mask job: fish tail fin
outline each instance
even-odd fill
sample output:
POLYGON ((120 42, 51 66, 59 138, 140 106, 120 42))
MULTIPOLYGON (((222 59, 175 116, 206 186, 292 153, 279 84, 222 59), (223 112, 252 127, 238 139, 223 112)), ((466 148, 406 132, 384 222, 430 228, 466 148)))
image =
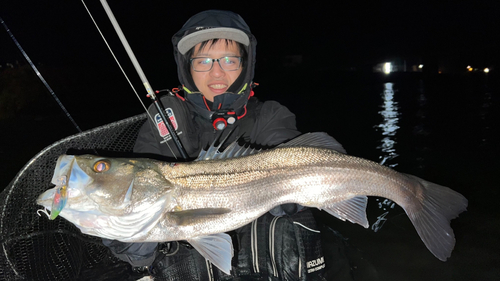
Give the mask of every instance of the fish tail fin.
POLYGON ((432 183, 411 175, 406 175, 419 182, 423 188, 423 197, 420 204, 415 205, 416 207, 405 210, 421 239, 429 250, 440 260, 445 261, 450 256, 455 244, 455 239, 453 231, 450 225, 450 221, 458 216, 461 212, 465 211, 468 203, 467 199, 461 194, 446 187, 432 183))

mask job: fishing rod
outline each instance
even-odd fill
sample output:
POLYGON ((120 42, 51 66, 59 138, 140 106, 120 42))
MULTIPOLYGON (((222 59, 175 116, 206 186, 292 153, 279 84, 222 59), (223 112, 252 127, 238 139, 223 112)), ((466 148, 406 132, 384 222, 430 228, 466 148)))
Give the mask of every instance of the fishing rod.
POLYGON ((34 64, 20 44, 14 36, 2 18, 0 16, 0 21, 15 44, 27 61, 30 66, 41 81, 42 83, 49 92, 66 116, 72 123, 74 127, 78 130, 78 132, 82 133, 82 131, 76 122, 68 111, 52 89, 44 78, 34 64))
MULTIPOLYGON (((183 159, 188 159, 188 155, 179 138, 169 118, 165 114, 165 108, 152 89, 144 73, 120 27, 109 6, 106 0, 102 0, 100 1, 120 40, 135 68, 148 94, 147 95, 152 101, 156 108, 159 113, 159 115, 166 127, 176 147, 180 154, 183 159)), ((82 0, 82 2, 85 6, 85 4, 82 0)))

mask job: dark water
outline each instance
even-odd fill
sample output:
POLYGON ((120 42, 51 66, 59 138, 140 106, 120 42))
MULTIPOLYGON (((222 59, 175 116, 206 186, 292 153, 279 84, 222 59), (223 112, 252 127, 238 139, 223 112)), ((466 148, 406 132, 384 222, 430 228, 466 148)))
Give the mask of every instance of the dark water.
MULTIPOLYGON (((357 280, 500 280, 500 274, 500 214, 496 203, 499 197, 498 174, 500 170, 499 156, 500 130, 500 95, 498 77, 490 74, 424 76, 420 73, 403 73, 386 76, 371 74, 335 74, 325 71, 308 72, 306 84, 304 75, 291 69, 269 78, 257 79, 261 85, 255 93, 263 99, 275 99, 289 107, 297 116, 300 131, 326 131, 339 140, 350 154, 382 163, 393 168, 451 188, 461 193, 469 199, 468 211, 452 222, 457 242, 451 257, 447 262, 438 261, 424 246, 402 209, 383 199, 371 198, 368 214, 371 226, 367 229, 324 216, 325 220, 347 239, 353 259, 353 273, 357 280)), ((53 113, 48 115, 20 115, 0 122, 1 138, 0 143, 1 187, 6 186, 24 164, 46 145, 76 132, 60 113, 53 113)), ((82 110, 75 118, 86 121, 80 127, 89 128, 127 116, 125 111, 112 114, 94 104, 91 110, 82 110)))
POLYGON ((358 226, 325 217, 333 227, 344 235, 352 246, 361 252, 364 260, 371 264, 358 271, 361 280, 374 280, 376 276, 381 280, 500 280, 500 241, 500 214, 498 210, 499 186, 496 179, 500 168, 500 127, 500 97, 498 76, 489 75, 450 75, 428 76, 405 73, 390 76, 356 75, 330 76, 326 73, 313 80, 313 85, 324 85, 301 91, 288 106, 299 115, 298 123, 302 131, 327 131, 341 142, 350 154, 382 163, 399 171, 415 175, 436 183, 447 186, 463 194, 469 201, 468 211, 452 222, 457 242, 451 257, 447 262, 438 261, 424 246, 402 209, 383 199, 371 198, 368 214, 371 228, 366 230, 358 226), (331 88, 325 88, 325 81, 331 81, 331 88))

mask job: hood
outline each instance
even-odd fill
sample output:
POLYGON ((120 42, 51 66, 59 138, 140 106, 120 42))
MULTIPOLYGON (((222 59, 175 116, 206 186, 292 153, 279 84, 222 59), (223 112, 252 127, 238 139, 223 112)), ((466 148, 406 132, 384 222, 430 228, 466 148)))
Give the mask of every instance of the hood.
POLYGON ((205 118, 210 119, 217 109, 221 110, 242 111, 250 96, 252 82, 254 75, 256 48, 257 41, 251 33, 250 29, 241 16, 235 13, 229 11, 215 10, 208 10, 199 13, 190 18, 178 32, 173 36, 172 40, 175 60, 177 64, 178 74, 179 80, 185 93, 185 98, 195 105, 196 111, 205 118), (212 109, 208 110, 203 96, 196 87, 190 72, 189 58, 185 58, 185 53, 197 44, 214 38, 229 39, 241 43, 245 46, 248 55, 244 65, 243 71, 236 81, 231 85, 226 93, 214 97, 212 109))

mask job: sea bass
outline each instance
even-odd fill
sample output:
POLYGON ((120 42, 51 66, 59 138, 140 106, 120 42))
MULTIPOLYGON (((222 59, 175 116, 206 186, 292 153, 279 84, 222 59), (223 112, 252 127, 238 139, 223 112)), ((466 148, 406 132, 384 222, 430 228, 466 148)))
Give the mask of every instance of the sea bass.
POLYGON ((232 245, 230 237, 224 233, 248 224, 279 204, 294 203, 323 210, 338 218, 369 227, 366 215, 367 196, 385 197, 395 202, 404 209, 427 248, 439 259, 444 261, 450 256, 455 244, 454 234, 449 222, 467 208, 467 198, 446 187, 431 183, 411 175, 400 173, 372 161, 347 155, 334 139, 325 133, 309 133, 271 149, 252 153, 234 143, 221 153, 202 153, 198 161, 175 163, 146 159, 109 158, 90 155, 73 156, 64 154, 58 158, 52 182, 56 186, 40 195, 36 202, 51 211, 53 220, 58 214, 77 226, 85 234, 127 242, 142 242, 186 240, 210 261, 228 274, 232 255, 232 245))

